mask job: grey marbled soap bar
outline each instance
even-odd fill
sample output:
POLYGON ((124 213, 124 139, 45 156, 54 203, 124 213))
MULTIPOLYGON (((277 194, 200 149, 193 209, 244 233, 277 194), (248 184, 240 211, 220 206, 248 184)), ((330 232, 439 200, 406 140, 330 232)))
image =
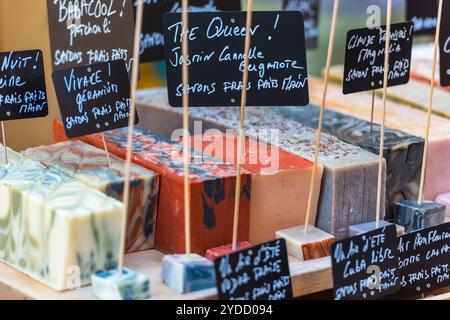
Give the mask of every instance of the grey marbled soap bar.
MULTIPOLYGON (((349 226, 375 220, 378 171, 378 160, 377 156, 360 148, 346 143, 328 134, 322 134, 319 162, 325 167, 317 216, 316 226, 321 229, 332 234, 341 239, 347 236, 349 226)), ((263 108, 247 107, 245 126, 246 135, 263 141, 309 160, 313 160, 316 135, 314 130, 297 122, 279 115, 269 108, 263 108)), ((192 121, 202 120, 203 129, 216 128, 220 130, 227 128, 235 129, 239 127, 239 109, 219 107, 215 108, 201 108, 191 107, 190 112, 192 121)), ((137 96, 137 103, 142 120, 147 112, 150 119, 155 110, 167 110, 171 117, 180 119, 182 110, 169 107, 167 100, 166 89, 140 91, 137 96)), ((179 128, 168 128, 168 123, 161 123, 167 133, 179 128)), ((141 126, 147 130, 146 123, 142 121, 141 126)), ((384 205, 384 189, 381 201, 384 205)), ((385 171, 382 178, 385 186, 385 171)))
POLYGON ((428 228, 442 224, 445 222, 445 207, 444 205, 429 201, 425 201, 420 204, 416 201, 412 200, 398 201, 394 205, 394 209, 395 223, 404 227, 406 232, 413 232, 417 230, 428 228))
MULTIPOLYGON (((393 221, 393 204, 395 201, 408 200, 416 200, 418 196, 424 146, 424 139, 396 130, 385 128, 385 141, 383 155, 386 161, 386 170, 387 174, 386 189, 386 220, 393 221)), ((325 110, 323 128, 324 132, 331 134, 343 141, 360 147, 372 153, 379 154, 380 134, 380 126, 374 124, 372 134, 370 128, 370 122, 329 110, 325 110)), ((320 109, 316 106, 309 106, 305 108, 291 107, 278 107, 273 109, 278 113, 312 128, 316 128, 318 124, 319 113, 320 109)))

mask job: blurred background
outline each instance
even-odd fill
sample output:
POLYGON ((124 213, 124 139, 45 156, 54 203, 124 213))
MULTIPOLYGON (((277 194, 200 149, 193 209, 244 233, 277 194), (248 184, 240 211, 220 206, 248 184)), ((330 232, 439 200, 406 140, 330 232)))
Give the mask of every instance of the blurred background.
MULTIPOLYGON (((60 118, 53 86, 51 80, 50 46, 48 32, 46 0, 0 0, 0 51, 35 49, 40 49, 44 52, 46 71, 47 86, 50 115, 46 118, 14 121, 6 123, 7 143, 9 147, 18 150, 51 142, 52 120, 60 118)), ((379 5, 385 14, 386 0, 341 0, 337 29, 334 56, 334 63, 343 63, 346 34, 349 29, 366 27, 367 16, 366 11, 369 5, 379 5)), ((319 75, 325 63, 333 0, 321 0, 319 45, 317 49, 308 52, 308 70, 311 75, 319 75)), ((139 84, 140 88, 159 86, 165 86, 164 62, 141 64, 141 80, 139 84)), ((254 10, 280 10, 282 6, 282 0, 254 0, 254 10)), ((393 22, 402 22, 405 18, 405 0, 394 0, 393 22)), ((243 9, 246 7, 246 0, 242 0, 243 9)))

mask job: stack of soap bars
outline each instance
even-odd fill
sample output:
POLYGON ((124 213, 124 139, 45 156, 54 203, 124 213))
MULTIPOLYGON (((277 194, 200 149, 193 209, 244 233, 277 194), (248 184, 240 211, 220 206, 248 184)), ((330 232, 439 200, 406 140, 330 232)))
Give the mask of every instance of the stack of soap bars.
POLYGON ((2 165, 6 161, 1 154, 0 179, 0 260, 10 265, 37 280, 56 290, 72 289, 90 283, 91 275, 98 272, 117 268, 119 253, 120 227, 120 218, 123 211, 122 203, 69 177, 48 169, 39 163, 13 151, 8 148, 8 165, 2 165))

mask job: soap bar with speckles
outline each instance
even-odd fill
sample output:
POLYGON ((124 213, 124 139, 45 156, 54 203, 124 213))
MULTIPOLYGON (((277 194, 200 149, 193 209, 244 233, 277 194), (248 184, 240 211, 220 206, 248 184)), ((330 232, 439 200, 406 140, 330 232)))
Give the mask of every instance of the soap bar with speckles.
MULTIPOLYGON (((80 141, 68 141, 52 145, 27 149, 23 154, 42 163, 46 166, 52 168, 77 180, 118 200, 123 201, 125 166, 125 160, 110 154, 111 168, 109 167, 105 151, 80 141)), ((128 224, 126 248, 126 253, 154 248, 155 229, 159 184, 159 176, 152 171, 134 164, 131 167, 130 202, 128 216, 128 224)))
POLYGON ((100 272, 92 276, 92 288, 95 296, 100 299, 105 300, 142 300, 150 298, 150 281, 146 276, 129 269, 125 268, 121 271, 117 270, 112 270, 100 272))
MULTIPOLYGON (((78 286, 89 284, 91 280, 91 275, 97 272, 116 268, 119 256, 120 226, 120 218, 123 211, 122 203, 69 177, 48 169, 38 162, 23 156, 9 149, 9 166, 0 165, 0 260, 8 264, 38 281, 56 290, 74 289, 78 286), (80 275, 79 280, 75 275, 80 275)), ((0 161, 4 161, 2 151, 0 161)))
MULTIPOLYGON (((378 171, 378 157, 358 147, 345 143, 334 137, 323 133, 319 161, 324 168, 316 225, 318 227, 340 239, 347 237, 348 226, 375 220, 378 171)), ((261 140, 292 154, 311 160, 313 159, 316 135, 314 130, 299 123, 281 116, 265 107, 261 108, 247 107, 245 124, 246 135, 252 138, 259 136, 261 140)), ((228 128, 235 129, 239 128, 239 108, 202 108, 190 107, 191 120, 201 120, 205 127, 228 128)), ((151 114, 154 109, 153 105, 158 105, 158 109, 165 108, 172 111, 171 117, 181 117, 181 110, 168 107, 166 90, 162 89, 145 90, 139 94, 137 103, 140 107, 141 114, 147 112, 151 114)), ((384 217, 384 191, 382 198, 384 217)), ((386 175, 383 171, 383 180, 386 175)))
MULTIPOLYGON (((313 163, 296 155, 284 151, 260 141, 246 138, 244 160, 242 167, 252 174, 252 193, 250 209, 250 221, 249 242, 257 244, 274 240, 276 231, 300 225, 305 223, 306 210, 313 167, 313 163)), ((237 164, 238 137, 231 134, 223 134, 216 130, 191 138, 194 148, 225 162, 237 164)), ((315 221, 322 177, 323 167, 319 165, 316 175, 316 182, 313 190, 314 194, 311 221, 315 221)))
MULTIPOLYGON (((436 115, 432 115, 431 121, 429 147, 425 181, 424 198, 430 201, 434 201, 436 197, 440 194, 450 191, 450 168, 446 165, 450 156, 450 120, 444 118, 436 115)), ((421 138, 425 138, 427 113, 421 110, 415 109, 392 101, 388 101, 386 113, 386 126, 392 129, 402 131, 421 138)), ((369 121, 371 117, 371 108, 372 94, 364 92, 350 95, 342 95, 342 86, 330 83, 328 87, 327 104, 327 108, 337 111, 369 121)), ((313 103, 320 103, 322 98, 320 93, 324 82, 317 79, 311 78, 309 80, 311 99, 313 103)), ((378 107, 383 103, 381 98, 376 97, 375 101, 374 120, 377 124, 382 122, 382 108, 378 107)))
MULTIPOLYGON (((236 178, 237 174, 235 165, 225 164, 217 159, 203 155, 195 149, 191 149, 192 157, 189 180, 191 185, 191 236, 192 251, 199 254, 204 255, 207 249, 231 243, 232 239, 232 232, 236 178)), ((183 145, 157 134, 137 128, 134 133, 132 150, 133 156, 131 160, 135 163, 154 171, 160 175, 160 186, 157 223, 155 243, 155 248, 165 253, 183 253, 185 249, 184 210, 183 145)), ((250 175, 244 170, 242 174, 242 185, 240 205, 239 241, 248 241, 251 186, 250 175)), ((126 152, 128 129, 123 129, 109 131, 104 133, 108 149, 112 153, 122 158, 126 158, 126 152)), ((83 141, 99 148, 103 146, 101 135, 97 134, 81 137, 83 141)), ((64 139, 62 121, 56 121, 54 127, 56 136, 64 139)))
MULTIPOLYGON (((418 199, 418 195, 423 154, 424 144, 424 139, 399 131, 385 128, 385 141, 383 155, 386 161, 386 168, 387 176, 386 187, 385 218, 389 221, 393 221, 393 205, 394 201, 418 199)), ((379 154, 380 125, 374 124, 372 133, 371 134, 370 122, 329 110, 325 110, 323 125, 323 131, 336 137, 343 141, 360 147, 372 153, 379 154)), ((282 107, 274 108, 277 112, 291 119, 313 128, 317 128, 320 109, 315 106, 309 106, 305 108, 289 107, 282 107)))

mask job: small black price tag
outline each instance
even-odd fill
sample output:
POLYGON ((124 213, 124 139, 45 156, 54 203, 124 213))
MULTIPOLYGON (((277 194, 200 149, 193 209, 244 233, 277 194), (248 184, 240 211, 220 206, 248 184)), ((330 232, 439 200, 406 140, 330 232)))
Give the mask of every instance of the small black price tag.
MULTIPOLYGON (((348 32, 347 36, 345 57, 343 93, 347 94, 364 91, 379 89, 383 87, 386 37, 386 28, 384 27, 371 29, 365 28, 352 30, 348 32)), ((391 46, 389 59, 388 87, 409 83, 410 75, 410 68, 413 40, 412 23, 407 22, 391 25, 391 46)))
MULTIPOLYGON (((140 53, 140 59, 141 63, 164 60, 164 41, 162 21, 163 14, 169 12, 174 13, 181 12, 181 0, 150 1, 146 0, 140 0, 144 2, 144 16, 142 26, 140 53)), ((226 11, 241 11, 241 0, 189 0, 189 12, 203 12, 226 11)), ((136 8, 140 1, 138 0, 133 2, 136 8)))
POLYGON ((396 295, 403 296, 412 296, 450 286, 450 223, 446 223, 438 226, 417 231, 400 237, 398 241, 399 265, 401 289, 396 295))
POLYGON ((450 1, 444 1, 443 4, 442 18, 440 34, 440 78, 441 86, 445 87, 450 86, 450 1))
MULTIPOLYGON (((125 64, 123 60, 115 60, 117 61, 106 62, 63 70, 53 72, 53 80, 66 133, 69 138, 74 138, 90 134, 126 127, 128 126, 129 111, 131 102, 130 97, 130 84, 125 64)), ((138 119, 136 114, 136 124, 138 119)))
POLYGON ((43 56, 41 50, 31 50, 29 51, 20 51, 4 52, 0 53, 0 120, 3 121, 41 117, 48 116, 47 95, 43 60, 43 56))
POLYGON ((406 20, 412 22, 414 26, 414 35, 434 35, 436 31, 438 4, 438 0, 406 0, 406 20))
POLYGON ((131 70, 131 64, 133 53, 134 18, 132 0, 99 0, 81 1, 47 0, 48 21, 49 25, 53 70, 58 70, 120 59, 126 60, 127 70, 131 70))
POLYGON ((304 19, 305 30, 306 46, 307 49, 316 49, 318 45, 318 41, 320 32, 319 26, 320 6, 320 0, 283 0, 283 10, 297 10, 303 13, 304 19))
POLYGON ((396 231, 395 225, 389 225, 389 226, 337 242, 332 245, 332 266, 334 289, 333 288, 335 300, 371 300, 383 297, 398 291, 400 286, 398 266, 398 261, 396 231))
MULTIPOLYGON (((256 106, 303 106, 309 104, 308 81, 303 16, 299 11, 282 11, 280 12, 254 12, 251 33, 251 49, 249 55, 249 76, 247 105, 256 106)), ((185 35, 189 42, 189 55, 187 63, 190 71, 189 86, 188 90, 192 106, 239 106, 241 101, 242 77, 244 66, 244 50, 246 27, 246 12, 218 12, 214 13, 189 13, 189 32, 185 35)), ((174 107, 182 107, 182 71, 183 57, 181 48, 182 34, 181 15, 169 13, 164 15, 165 53, 168 83, 169 104, 174 107)))
POLYGON ((284 239, 279 239, 256 246, 221 257, 215 260, 215 267, 219 299, 224 300, 289 300, 293 298, 292 288, 287 253, 286 244, 284 239))

